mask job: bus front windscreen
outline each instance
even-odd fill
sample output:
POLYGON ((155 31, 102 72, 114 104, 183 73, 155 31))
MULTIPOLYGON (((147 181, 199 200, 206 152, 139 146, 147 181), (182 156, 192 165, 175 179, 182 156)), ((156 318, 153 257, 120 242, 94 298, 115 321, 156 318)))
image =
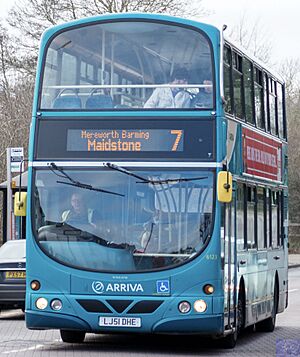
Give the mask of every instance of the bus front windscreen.
POLYGON ((50 41, 47 48, 44 63, 40 103, 40 110, 73 110, 88 111, 93 110, 146 109, 174 109, 178 108, 191 109, 210 109, 214 108, 213 99, 213 59, 210 41, 206 35, 200 30, 163 22, 136 21, 116 21, 108 23, 92 23, 80 27, 72 28, 60 33, 50 41))
POLYGON ((120 272, 135 272, 168 268, 190 260, 199 252, 208 241, 211 235, 213 214, 213 171, 174 171, 168 170, 154 171, 130 170, 108 163, 103 170, 77 170, 63 169, 53 164, 49 169, 35 171, 35 187, 33 191, 33 229, 39 246, 47 255, 63 264, 84 270, 120 272))

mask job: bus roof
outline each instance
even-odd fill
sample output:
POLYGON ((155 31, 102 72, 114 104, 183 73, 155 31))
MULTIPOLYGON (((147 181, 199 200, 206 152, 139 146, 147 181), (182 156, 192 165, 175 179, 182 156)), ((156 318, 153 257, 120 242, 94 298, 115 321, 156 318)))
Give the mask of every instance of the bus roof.
POLYGON ((200 24, 204 31, 205 30, 217 32, 221 32, 216 26, 202 22, 184 18, 174 16, 151 13, 133 12, 135 13, 119 13, 99 15, 88 17, 83 18, 53 26, 45 30, 43 36, 51 36, 55 33, 71 27, 75 26, 83 25, 106 20, 139 19, 149 20, 166 21, 172 22, 180 24, 198 27, 200 24))

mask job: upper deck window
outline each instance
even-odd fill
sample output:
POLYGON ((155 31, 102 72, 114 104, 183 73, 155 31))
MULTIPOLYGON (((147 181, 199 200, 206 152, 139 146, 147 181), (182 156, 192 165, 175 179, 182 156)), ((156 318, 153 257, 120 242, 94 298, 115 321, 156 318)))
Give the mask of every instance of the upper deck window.
POLYGON ((111 110, 123 108, 135 109, 146 108, 167 109, 186 108, 198 108, 213 109, 213 84, 212 51, 207 37, 199 31, 183 27, 154 22, 130 21, 95 24, 75 28, 61 33, 52 39, 48 47, 45 60, 40 105, 40 109, 73 110, 111 110))

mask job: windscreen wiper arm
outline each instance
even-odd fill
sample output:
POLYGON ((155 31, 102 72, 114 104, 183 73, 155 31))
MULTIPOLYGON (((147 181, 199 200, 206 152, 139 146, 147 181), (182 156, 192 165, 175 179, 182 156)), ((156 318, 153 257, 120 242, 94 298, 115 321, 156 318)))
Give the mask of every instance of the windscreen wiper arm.
POLYGON ((124 197, 125 195, 110 191, 102 189, 96 188, 95 188, 92 186, 91 185, 78 182, 74 183, 62 181, 56 181, 57 183, 62 184, 68 185, 81 188, 98 192, 106 193, 120 196, 124 197))
POLYGON ((103 165, 111 169, 118 171, 127 175, 130 176, 134 177, 140 180, 145 183, 149 183, 151 181, 141 176, 135 174, 122 167, 119 166, 111 163, 109 162, 106 163, 103 164, 103 165))
POLYGON ((105 166, 111 169, 118 171, 127 175, 130 176, 134 177, 142 181, 136 181, 136 183, 149 183, 153 185, 158 184, 178 183, 179 182, 186 182, 190 181, 207 179, 209 177, 205 177, 185 178, 179 178, 160 180, 151 180, 135 174, 120 166, 108 162, 103 164, 105 166))
MULTIPOLYGON (((182 178, 174 179, 156 180, 149 180, 148 179, 148 183, 154 184, 152 185, 159 184, 164 184, 173 183, 186 182, 190 181, 199 180, 207 179, 209 177, 196 177, 194 178, 182 178)), ((143 181, 139 182, 136 183, 147 183, 147 182, 143 181)))
POLYGON ((104 193, 111 194, 124 197, 125 195, 111 191, 93 187, 92 185, 83 183, 80 182, 75 180, 65 172, 62 168, 57 166, 55 163, 51 163, 49 167, 50 170, 56 175, 61 178, 69 180, 69 182, 63 181, 56 181, 57 183, 62 184, 68 185, 85 189, 104 193), (58 174, 54 171, 57 171, 61 174, 58 174))

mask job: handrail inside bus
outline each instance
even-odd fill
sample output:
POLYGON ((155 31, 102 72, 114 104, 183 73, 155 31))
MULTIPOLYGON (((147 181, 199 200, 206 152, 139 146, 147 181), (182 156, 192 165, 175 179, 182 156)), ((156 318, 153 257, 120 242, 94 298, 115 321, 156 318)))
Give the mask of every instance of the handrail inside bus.
POLYGON ((101 89, 118 88, 151 88, 211 88, 214 86, 211 84, 147 84, 138 84, 134 85, 59 85, 47 86, 44 88, 51 89, 72 89, 97 88, 101 89))

